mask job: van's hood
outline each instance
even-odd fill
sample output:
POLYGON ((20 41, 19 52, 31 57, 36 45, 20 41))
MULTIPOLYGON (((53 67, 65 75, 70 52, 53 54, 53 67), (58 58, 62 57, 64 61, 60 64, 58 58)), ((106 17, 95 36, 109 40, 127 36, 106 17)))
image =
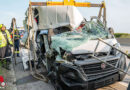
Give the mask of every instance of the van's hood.
MULTIPOLYGON (((60 53, 60 48, 64 49, 65 51, 69 51, 73 53, 71 54, 77 54, 90 53, 94 52, 95 49, 98 43, 98 41, 96 38, 95 40, 91 39, 93 40, 86 38, 87 39, 83 38, 78 38, 79 39, 81 40, 78 40, 77 41, 77 35, 75 40, 74 35, 72 41, 71 38, 68 37, 66 40, 66 38, 64 39, 63 37, 55 39, 53 39, 51 46, 53 48, 60 53)), ((109 51, 111 47, 107 45, 100 41, 98 46, 96 52, 107 52, 109 51)), ((117 43, 117 40, 114 38, 110 39, 105 39, 103 40, 111 45, 113 45, 117 43)))
MULTIPOLYGON (((87 53, 91 53, 94 52, 95 49, 98 42, 98 40, 87 40, 89 41, 85 43, 80 45, 81 46, 76 47, 72 49, 72 53, 75 54, 87 53)), ((98 46, 96 52, 108 52, 109 51, 111 47, 107 45, 100 41, 98 46)), ((113 46, 113 45, 117 43, 117 41, 114 37, 113 39, 105 39, 104 41, 108 43, 113 46)))

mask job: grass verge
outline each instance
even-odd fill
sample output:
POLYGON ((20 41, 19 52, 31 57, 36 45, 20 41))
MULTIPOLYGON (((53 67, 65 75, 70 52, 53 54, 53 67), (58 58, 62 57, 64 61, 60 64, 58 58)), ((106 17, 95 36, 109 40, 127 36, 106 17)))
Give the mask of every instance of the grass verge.
POLYGON ((116 38, 130 38, 130 34, 126 33, 116 33, 114 34, 116 38))

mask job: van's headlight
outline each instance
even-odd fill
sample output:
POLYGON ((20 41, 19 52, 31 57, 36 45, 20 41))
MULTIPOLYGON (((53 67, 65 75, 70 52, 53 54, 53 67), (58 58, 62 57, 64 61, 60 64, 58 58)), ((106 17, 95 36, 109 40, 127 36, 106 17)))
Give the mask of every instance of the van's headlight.
POLYGON ((64 77, 70 79, 77 80, 77 77, 74 72, 68 72, 64 74, 64 77))
MULTIPOLYGON (((120 47, 121 47, 119 43, 118 43, 114 46, 118 49, 120 49, 120 47)), ((117 49, 116 51, 116 55, 120 54, 120 53, 117 49)))
POLYGON ((65 52, 63 56, 64 59, 70 61, 74 60, 74 57, 72 53, 70 52, 65 52))
POLYGON ((122 54, 119 62, 119 68, 123 69, 124 71, 126 68, 126 59, 125 55, 122 54))
POLYGON ((72 80, 70 81, 78 82, 87 81, 87 77, 82 74, 82 72, 80 72, 80 70, 76 67, 78 66, 74 66, 66 64, 61 64, 59 68, 60 74, 61 72, 61 77, 62 77, 67 80, 72 80))
POLYGON ((117 55, 121 54, 120 51, 117 50, 117 49, 121 50, 120 49, 120 45, 121 44, 117 43, 116 44, 112 46, 116 47, 114 48, 113 47, 111 53, 115 55, 117 55), (117 48, 116 50, 115 48, 116 48, 117 48))

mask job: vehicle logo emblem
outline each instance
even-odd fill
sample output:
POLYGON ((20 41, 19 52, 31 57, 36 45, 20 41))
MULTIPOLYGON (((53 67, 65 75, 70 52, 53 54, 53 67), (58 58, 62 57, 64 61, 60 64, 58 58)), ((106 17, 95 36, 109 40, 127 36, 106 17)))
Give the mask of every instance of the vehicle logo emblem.
POLYGON ((102 69, 105 69, 106 68, 106 64, 104 63, 102 63, 101 66, 102 69))

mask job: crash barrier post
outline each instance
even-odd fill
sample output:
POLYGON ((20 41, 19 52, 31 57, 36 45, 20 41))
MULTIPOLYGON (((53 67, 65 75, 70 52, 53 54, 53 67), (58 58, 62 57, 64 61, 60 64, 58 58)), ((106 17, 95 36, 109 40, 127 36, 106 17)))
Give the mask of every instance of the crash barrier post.
MULTIPOLYGON (((127 73, 130 66, 130 62, 128 65, 127 69, 126 70, 122 70, 122 69, 114 66, 114 65, 107 63, 109 62, 105 62, 105 61, 100 59, 93 54, 94 55, 90 55, 97 60, 99 60, 99 61, 104 63, 112 67, 113 67, 118 70, 130 76, 130 74, 128 73, 127 73)), ((98 40, 111 47, 122 53, 124 55, 128 57, 129 60, 130 58, 130 56, 128 55, 124 52, 119 49, 118 49, 115 47, 102 40, 101 38, 98 38, 98 40)), ((95 54, 97 47, 98 49, 99 42, 98 43, 94 52, 95 54)))

